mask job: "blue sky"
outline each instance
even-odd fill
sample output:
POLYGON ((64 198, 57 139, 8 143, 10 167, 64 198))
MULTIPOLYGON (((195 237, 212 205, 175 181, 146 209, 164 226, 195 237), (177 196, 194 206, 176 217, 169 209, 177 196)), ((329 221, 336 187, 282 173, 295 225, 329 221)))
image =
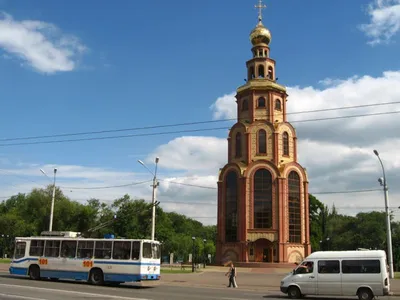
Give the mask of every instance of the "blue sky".
MULTIPOLYGON (((207 120, 212 118, 213 112, 210 108, 218 98, 231 93, 242 83, 246 73, 245 62, 251 57, 249 35, 257 22, 256 1, 230 1, 226 0, 182 1, 55 1, 1 0, 0 9, 11 26, 0 25, 0 64, 1 98, 0 139, 7 138, 137 127, 207 120), (39 32, 42 38, 34 37, 34 43, 24 45, 32 35, 39 32), (46 47, 64 50, 60 53, 46 52, 46 47), (23 55, 16 55, 14 46, 22 50, 23 55), (43 23, 20 23, 29 20, 43 23), (58 31, 51 29, 48 24, 57 27, 58 31), (37 51, 29 56, 35 46, 37 51)), ((320 91, 330 89, 319 82, 326 78, 349 80, 353 76, 372 76, 378 80, 385 71, 400 70, 399 50, 399 37, 395 27, 377 23, 369 32, 380 30, 393 33, 389 42, 370 45, 371 37, 359 28, 361 24, 371 24, 371 16, 368 12, 368 5, 376 3, 363 0, 305 1, 290 0, 285 1, 269 0, 264 14, 264 23, 272 32, 271 55, 277 62, 277 73, 280 83, 304 92, 308 86, 320 91)), ((0 147, 0 153, 4 163, 3 169, 16 169, 18 163, 45 165, 71 165, 114 170, 120 172, 144 172, 136 160, 145 158, 161 146, 184 134, 176 134, 108 140, 67 143, 0 147)), ((225 139, 228 132, 222 130, 189 134, 202 137, 207 136, 225 139)), ((186 174, 205 174, 193 168, 183 169, 165 165, 164 174, 178 170, 186 174)), ((21 183, 19 178, 4 177, 0 179, 14 185, 21 183)), ((377 2, 386 7, 397 7, 398 0, 377 2)), ((341 102, 334 103, 322 101, 321 107, 340 106, 341 102)), ((204 128, 222 126, 213 124, 192 126, 187 128, 204 128)), ((296 103, 296 110, 308 109, 308 104, 296 103)), ((216 175, 219 168, 209 169, 209 175, 216 175)), ((394 25, 400 24, 400 13, 396 17, 394 25)), ((147 130, 155 132, 180 128, 147 130)), ((373 104, 384 99, 368 99, 373 104)), ((226 155, 224 147, 221 155, 226 155)), ((163 161, 170 159, 162 156, 163 161)))

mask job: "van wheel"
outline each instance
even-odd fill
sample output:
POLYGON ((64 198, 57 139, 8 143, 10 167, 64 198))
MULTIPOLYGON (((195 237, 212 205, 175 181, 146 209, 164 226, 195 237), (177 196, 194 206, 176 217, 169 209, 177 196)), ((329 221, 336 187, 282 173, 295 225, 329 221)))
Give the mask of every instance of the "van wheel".
POLYGON ((288 290, 288 294, 289 298, 293 299, 297 299, 301 298, 301 293, 299 289, 300 288, 298 288, 294 286, 290 286, 288 290))
POLYGON ((98 285, 103 285, 104 283, 104 279, 103 272, 99 269, 92 269, 89 276, 89 280, 91 284, 98 285))
POLYGON ((358 298, 361 300, 372 300, 374 297, 370 289, 366 288, 363 288, 358 291, 358 298))
POLYGON ((29 275, 30 279, 35 280, 40 280, 40 270, 39 266, 35 265, 31 265, 29 269, 29 275))

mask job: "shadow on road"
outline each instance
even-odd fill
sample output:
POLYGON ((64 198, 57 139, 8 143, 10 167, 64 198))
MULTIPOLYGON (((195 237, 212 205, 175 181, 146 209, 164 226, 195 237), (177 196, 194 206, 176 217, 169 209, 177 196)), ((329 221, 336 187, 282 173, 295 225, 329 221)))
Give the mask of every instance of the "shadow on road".
MULTIPOLYGON (((2 275, 1 273, 0 278, 6 278, 15 279, 23 281, 42 282, 56 282, 65 284, 78 285, 92 285, 89 283, 84 281, 62 280, 54 280, 47 278, 42 278, 41 280, 37 281, 32 280, 29 278, 10 275, 2 275)), ((156 285, 152 286, 147 286, 142 283, 127 283, 118 285, 116 284, 111 283, 107 283, 102 286, 103 287, 115 287, 123 289, 150 289, 156 287, 156 285)))
MULTIPOLYGON (((354 300, 354 298, 348 297, 341 297, 343 296, 337 297, 334 296, 330 297, 326 297, 308 296, 304 296, 306 297, 302 297, 302 299, 306 299, 323 300, 331 300, 335 299, 348 300, 354 300)), ((289 299, 287 295, 281 294, 271 294, 263 296, 264 299, 269 299, 267 298, 274 299, 289 299)))

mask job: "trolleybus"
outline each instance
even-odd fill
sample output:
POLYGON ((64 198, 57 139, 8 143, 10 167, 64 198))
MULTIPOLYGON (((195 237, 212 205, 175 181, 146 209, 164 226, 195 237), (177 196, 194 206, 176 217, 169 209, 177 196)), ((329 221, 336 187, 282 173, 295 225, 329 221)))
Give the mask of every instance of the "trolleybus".
POLYGON ((105 283, 112 283, 117 284, 127 282, 136 282, 160 279, 160 245, 158 241, 142 239, 128 239, 102 238, 88 238, 80 237, 78 232, 44 232, 41 236, 33 237, 16 237, 14 255, 9 270, 10 274, 28 276, 35 281, 42 278, 83 280, 96 285, 101 285, 105 283))

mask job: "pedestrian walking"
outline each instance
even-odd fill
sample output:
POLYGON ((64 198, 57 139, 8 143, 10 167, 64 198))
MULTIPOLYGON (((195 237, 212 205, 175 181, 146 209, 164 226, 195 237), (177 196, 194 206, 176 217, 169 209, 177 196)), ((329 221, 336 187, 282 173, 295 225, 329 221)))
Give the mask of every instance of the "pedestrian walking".
POLYGON ((233 263, 231 262, 229 271, 225 274, 225 276, 229 276, 229 283, 228 287, 238 288, 237 287, 236 279, 237 273, 236 269, 233 263))

